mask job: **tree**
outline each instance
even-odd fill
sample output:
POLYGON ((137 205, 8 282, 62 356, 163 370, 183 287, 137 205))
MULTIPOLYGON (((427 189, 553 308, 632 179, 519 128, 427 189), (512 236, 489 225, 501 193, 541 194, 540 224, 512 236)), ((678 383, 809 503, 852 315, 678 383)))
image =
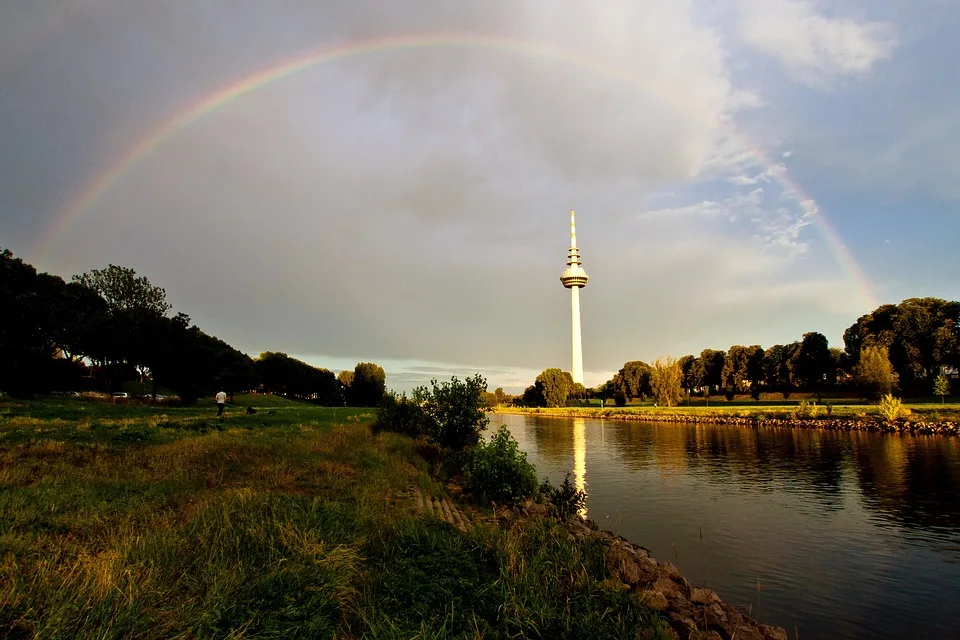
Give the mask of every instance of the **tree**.
POLYGON ((681 368, 682 376, 682 386, 688 393, 691 392, 696 385, 692 384, 692 373, 696 358, 692 355, 686 355, 678 359, 678 363, 681 368))
POLYGON ((613 385, 614 396, 617 400, 619 407, 634 398, 644 398, 650 395, 650 367, 644 361, 627 361, 614 377, 612 381, 613 385), (622 405, 620 399, 624 400, 622 405))
POLYGON ((742 392, 746 390, 749 377, 749 362, 752 351, 747 347, 739 345, 734 345, 727 351, 721 372, 721 385, 727 389, 729 394, 742 392))
POLYGON ((494 394, 496 398, 496 402, 498 406, 504 404, 506 400, 506 395, 502 387, 495 388, 494 394))
POLYGON ((793 361, 793 372, 802 387, 818 391, 818 401, 825 380, 833 368, 833 358, 830 353, 828 341, 824 335, 817 332, 809 332, 804 334, 798 350, 793 361))
POLYGON ((385 393, 385 373, 382 367, 373 363, 360 362, 355 366, 353 379, 350 389, 351 406, 377 407, 385 393))
POLYGON ((352 384, 354 377, 354 370, 343 370, 338 373, 337 378, 338 380, 344 388, 345 392, 348 391, 352 384))
POLYGON ((112 310, 124 312, 143 312, 163 316, 173 307, 166 300, 165 292, 163 288, 152 285, 146 277, 137 277, 134 269, 111 265, 104 269, 94 270, 73 277, 73 281, 83 285, 97 292, 110 306, 112 310))
POLYGON ((462 381, 453 376, 449 382, 438 383, 436 379, 430 381, 432 389, 421 387, 414 390, 412 397, 414 402, 422 408, 425 416, 426 434, 442 447, 458 451, 476 444, 479 440, 481 433, 488 423, 484 410, 484 396, 487 384, 482 376, 476 374, 462 381))
POLYGON ((764 378, 764 359, 765 353, 762 347, 758 345, 748 347, 747 374, 752 398, 759 402, 764 378))
POLYGON ((887 347, 866 346, 860 350, 860 359, 854 370, 854 377, 858 385, 868 397, 877 398, 892 393, 897 384, 898 375, 894 370, 889 358, 887 347))
POLYGON ((523 406, 530 407, 537 407, 546 405, 542 394, 536 384, 527 387, 522 394, 521 399, 523 406))
POLYGON ((950 382, 947 376, 942 371, 935 380, 934 385, 934 394, 941 396, 941 404, 944 404, 945 396, 949 395, 951 390, 950 386, 950 382))
POLYGON ((763 357, 763 370, 764 380, 767 387, 772 390, 784 392, 784 397, 788 397, 789 381, 789 373, 786 360, 786 346, 777 344, 770 347, 765 350, 763 357))
POLYGON ((543 399, 545 405, 549 407, 559 407, 564 405, 571 390, 571 385, 570 381, 563 371, 558 368, 548 368, 539 374, 536 379, 535 384, 538 393, 543 399))
POLYGON ((659 405, 670 407, 677 405, 683 396, 682 383, 682 369, 677 361, 669 357, 657 359, 651 371, 651 386, 654 398, 659 405))
POLYGON ((704 349, 701 353, 700 359, 703 365, 703 373, 702 384, 710 389, 718 389, 723 386, 722 375, 726 354, 722 351, 717 351, 710 349, 704 349))
POLYGON ((948 301, 937 298, 911 298, 902 301, 899 305, 883 305, 869 314, 860 317, 843 335, 848 363, 858 363, 860 351, 866 346, 882 346, 888 348, 889 360, 899 377, 899 381, 906 394, 926 394, 942 366, 960 366, 960 302, 948 301))

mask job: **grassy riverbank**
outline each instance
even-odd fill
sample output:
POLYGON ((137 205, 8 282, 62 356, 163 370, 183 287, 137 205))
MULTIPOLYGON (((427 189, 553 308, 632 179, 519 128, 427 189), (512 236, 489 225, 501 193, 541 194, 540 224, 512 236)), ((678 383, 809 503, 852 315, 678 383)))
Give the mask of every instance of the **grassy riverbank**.
POLYGON ((180 409, 67 400, 0 401, 0 637, 49 638, 300 638, 452 638, 456 637, 635 638, 639 629, 659 625, 656 618, 609 582, 601 544, 573 540, 562 526, 549 520, 535 520, 508 530, 476 519, 464 532, 416 510, 410 490, 441 497, 446 488, 430 478, 412 440, 389 433, 371 434, 372 410, 332 408, 253 397, 237 399, 238 405, 260 407, 254 416, 232 406, 221 420, 210 405, 180 409))

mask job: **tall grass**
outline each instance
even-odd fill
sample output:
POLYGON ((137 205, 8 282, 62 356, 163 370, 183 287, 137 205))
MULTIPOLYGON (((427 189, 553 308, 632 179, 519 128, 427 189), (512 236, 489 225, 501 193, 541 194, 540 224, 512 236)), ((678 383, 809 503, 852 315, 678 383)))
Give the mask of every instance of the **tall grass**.
POLYGON ((412 440, 390 433, 374 435, 359 413, 306 406, 264 415, 211 418, 209 409, 122 412, 110 405, 81 410, 62 402, 0 404, 0 636, 31 638, 385 638, 536 637, 549 638, 634 638, 638 628, 656 628, 657 620, 607 584, 601 549, 572 540, 560 524, 544 521, 506 530, 484 524, 464 533, 416 512, 405 491, 415 484, 436 493, 444 489, 431 480, 412 440))

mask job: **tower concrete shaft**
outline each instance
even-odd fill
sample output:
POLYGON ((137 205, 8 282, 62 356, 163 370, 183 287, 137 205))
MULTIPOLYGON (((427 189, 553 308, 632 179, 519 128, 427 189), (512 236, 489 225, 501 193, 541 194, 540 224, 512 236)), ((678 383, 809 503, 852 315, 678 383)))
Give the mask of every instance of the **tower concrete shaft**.
POLYGON ((583 365, 580 314, 579 295, 579 289, 586 286, 588 277, 582 266, 576 241, 575 220, 574 210, 570 210, 570 245, 568 256, 567 266, 560 278, 564 287, 571 289, 572 339, 572 361, 571 374, 574 381, 583 385, 583 365))

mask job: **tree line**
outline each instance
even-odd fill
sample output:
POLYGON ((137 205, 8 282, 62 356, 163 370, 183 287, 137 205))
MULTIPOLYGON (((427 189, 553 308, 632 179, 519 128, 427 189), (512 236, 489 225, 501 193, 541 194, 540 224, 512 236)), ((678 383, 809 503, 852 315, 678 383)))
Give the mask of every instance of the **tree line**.
POLYGON ((185 313, 170 314, 172 309, 164 290, 129 268, 114 265, 77 275, 68 282, 55 275, 40 272, 5 249, 0 254, 0 391, 21 397, 48 391, 88 390, 113 391, 132 380, 146 384, 155 398, 160 387, 176 393, 183 404, 192 404, 199 397, 221 389, 231 393, 258 390, 330 405, 376 406, 385 393, 385 371, 375 363, 358 363, 353 371, 343 371, 337 376, 327 369, 314 367, 280 352, 265 352, 255 359, 193 325, 185 313))
POLYGON ((758 401, 763 393, 780 393, 785 399, 795 392, 817 393, 844 391, 874 399, 894 391, 906 397, 950 394, 949 373, 960 369, 960 302, 926 297, 905 299, 898 304, 885 304, 860 318, 843 333, 844 348, 831 347, 826 337, 818 332, 806 332, 799 341, 767 347, 735 345, 726 350, 705 349, 698 355, 686 355, 678 359, 660 358, 651 365, 641 360, 628 361, 608 382, 588 390, 574 384, 570 374, 557 369, 544 370, 515 402, 528 406, 560 406, 587 397, 604 398, 622 406, 635 399, 651 398, 660 405, 674 406, 685 397, 721 394, 732 400, 735 395, 749 394, 758 401))

